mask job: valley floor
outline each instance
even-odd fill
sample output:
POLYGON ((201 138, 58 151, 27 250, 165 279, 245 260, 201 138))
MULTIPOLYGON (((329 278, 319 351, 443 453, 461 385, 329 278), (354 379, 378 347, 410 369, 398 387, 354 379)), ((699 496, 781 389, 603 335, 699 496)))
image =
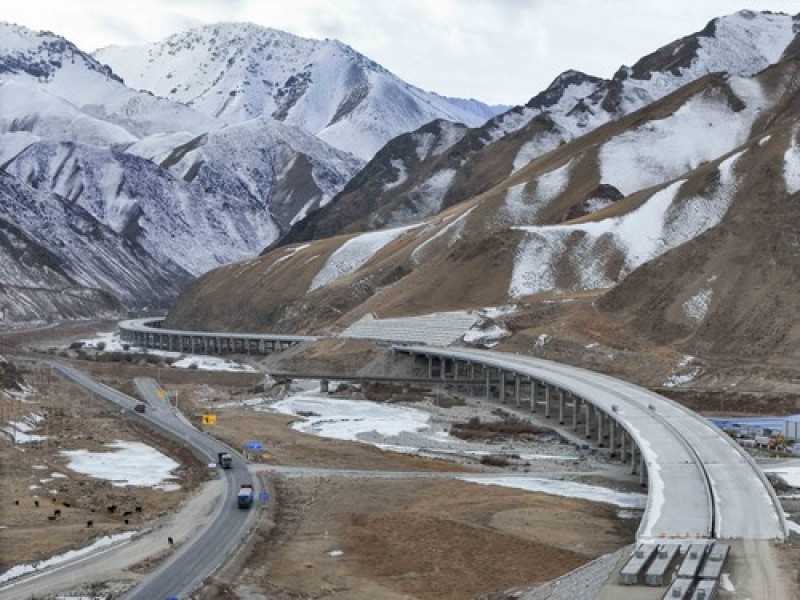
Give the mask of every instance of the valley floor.
MULTIPOLYGON (((199 415, 212 410, 219 419, 209 432, 242 450, 250 440, 263 440, 269 456, 251 456, 271 496, 258 528, 227 568, 208 579, 195 599, 384 598, 506 598, 504 590, 528 588, 558 578, 573 569, 632 543, 639 513, 608 504, 454 479, 470 473, 525 474, 611 487, 624 492, 642 492, 624 469, 549 438, 503 438, 492 441, 508 455, 535 453, 552 456, 574 453, 574 459, 510 460, 506 466, 483 465, 479 457, 428 452, 423 456, 387 451, 366 443, 328 439, 296 431, 289 426, 297 417, 262 410, 287 390, 282 385, 264 389, 254 374, 181 371, 138 362, 127 364, 88 361, 79 365, 111 385, 132 394, 132 377, 151 376, 176 395, 182 412, 199 423, 199 415), (371 470, 375 475, 343 474, 341 470, 371 470), (310 469, 301 473, 282 472, 282 466, 310 469), (387 477, 386 472, 427 474, 387 477)), ((39 394, 15 405, 3 399, 5 410, 34 412, 36 401, 63 416, 42 422, 34 432, 48 434, 48 442, 28 447, 1 442, 0 453, 12 485, 4 490, 0 542, 14 554, 4 554, 5 566, 84 545, 100 533, 126 530, 120 515, 103 514, 93 532, 85 524, 111 501, 141 503, 147 507, 147 517, 136 514, 128 529, 142 529, 167 522, 170 513, 214 474, 177 448, 143 430, 134 421, 117 417, 95 399, 80 400, 80 392, 35 370, 24 375, 39 394), (58 450, 69 447, 100 448, 103 443, 117 439, 142 439, 185 465, 178 472, 179 491, 124 487, 120 490, 66 469, 58 450), (69 494, 93 500, 62 507, 62 519, 53 523, 30 507, 44 471, 36 465, 67 475, 50 485, 60 485, 59 499, 69 494), (12 504, 19 498, 25 510, 12 504)), ((94 588, 71 586, 73 590, 118 593, 171 550, 157 541, 166 534, 156 532, 150 558, 137 557, 128 573, 121 572, 94 588)), ((456 397, 442 403, 413 402, 412 406, 429 410, 440 423, 464 421, 468 412, 456 397)), ((797 551, 791 543, 775 550, 782 574, 794 574, 797 551)), ((390 401, 393 392, 384 390, 383 401, 390 401)), ((727 591, 723 598, 745 597, 727 591)), ((490 419, 491 408, 480 419, 490 419)))

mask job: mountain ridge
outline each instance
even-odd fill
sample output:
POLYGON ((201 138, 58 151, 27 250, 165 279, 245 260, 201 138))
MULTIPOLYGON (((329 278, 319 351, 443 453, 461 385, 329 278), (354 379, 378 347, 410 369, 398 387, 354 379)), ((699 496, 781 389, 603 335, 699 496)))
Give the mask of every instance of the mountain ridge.
POLYGON ((313 40, 249 23, 217 23, 174 34, 162 41, 136 47, 107 47, 94 53, 97 58, 107 62, 130 84, 186 103, 207 114, 231 123, 266 115, 287 124, 300 125, 335 147, 350 152, 363 159, 368 159, 390 139, 403 132, 414 129, 437 117, 475 125, 496 114, 497 110, 475 100, 451 99, 407 84, 370 59, 338 40, 313 40))

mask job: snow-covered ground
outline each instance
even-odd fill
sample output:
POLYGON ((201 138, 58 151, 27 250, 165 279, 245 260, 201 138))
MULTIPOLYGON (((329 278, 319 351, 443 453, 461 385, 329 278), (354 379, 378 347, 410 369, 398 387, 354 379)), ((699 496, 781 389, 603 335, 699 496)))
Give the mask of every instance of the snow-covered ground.
POLYGON ((778 477, 791 487, 800 488, 800 462, 795 466, 789 466, 771 467, 765 466, 761 468, 765 473, 769 473, 778 477))
POLYGON ((93 349, 105 352, 124 352, 145 353, 168 358, 177 359, 169 365, 175 368, 215 371, 256 372, 251 366, 218 357, 195 355, 187 356, 181 353, 165 351, 144 349, 136 347, 131 347, 126 351, 117 331, 110 333, 99 333, 94 337, 80 340, 85 348, 93 349))
POLYGON ((96 551, 114 544, 130 539, 136 532, 125 532, 123 533, 101 538, 90 545, 80 549, 69 551, 36 563, 28 563, 14 566, 0 575, 0 584, 24 575, 59 565, 91 554, 96 551))
POLYGON ((16 421, 11 421, 7 424, 1 427, 0 429, 14 444, 23 444, 36 441, 47 440, 46 436, 30 433, 46 418, 42 415, 37 413, 32 413, 23 417, 16 421))
POLYGON ((118 440, 106 445, 114 451, 104 452, 92 452, 88 450, 62 450, 61 454, 69 459, 68 468, 88 476, 111 481, 113 486, 148 486, 172 492, 180 487, 170 481, 173 479, 172 471, 180 465, 154 448, 140 442, 118 440))
MULTIPOLYGON (((436 409, 435 399, 423 409, 406 406, 336 398, 311 390, 317 384, 308 382, 294 388, 288 396, 265 407, 283 414, 303 415, 306 419, 292 424, 295 429, 317 436, 369 443, 388 450, 407 453, 456 457, 477 457, 491 455, 512 455, 524 461, 551 462, 560 470, 567 470, 581 458, 576 449, 562 444, 541 442, 495 444, 462 440, 447 433, 447 421, 465 421, 476 414, 475 406, 458 406, 446 409, 436 409)), ((511 487, 614 504, 624 508, 643 509, 647 501, 644 494, 618 492, 604 487, 582 484, 570 481, 516 475, 488 477, 460 477, 465 481, 511 487)))
POLYGON ((343 244, 331 255, 312 281, 309 292, 334 282, 352 273, 375 256, 382 248, 403 234, 420 226, 418 225, 407 226, 364 233, 353 237, 343 244))
POLYGON ((620 492, 606 488, 565 480, 546 479, 537 477, 502 477, 488 478, 484 476, 461 476, 461 480, 487 485, 494 485, 517 488, 535 492, 541 492, 553 495, 585 499, 592 501, 613 504, 624 508, 645 509, 647 498, 646 494, 620 492))
MULTIPOLYGON (((566 253, 575 273, 577 281, 568 283, 568 289, 582 290, 612 287, 639 266, 692 239, 719 223, 726 213, 733 198, 737 180, 735 167, 741 152, 724 159, 718 166, 719 186, 707 196, 681 197, 679 193, 686 180, 678 180, 653 193, 647 201, 631 212, 597 221, 574 224, 521 226, 513 228, 527 233, 518 248, 509 289, 509 296, 513 298, 548 291, 565 289, 557 277, 559 265, 566 253), (617 256, 605 248, 610 243, 621 251, 626 259, 621 267, 613 265, 611 257, 617 256)), ((628 170, 637 172, 632 163, 628 170)))

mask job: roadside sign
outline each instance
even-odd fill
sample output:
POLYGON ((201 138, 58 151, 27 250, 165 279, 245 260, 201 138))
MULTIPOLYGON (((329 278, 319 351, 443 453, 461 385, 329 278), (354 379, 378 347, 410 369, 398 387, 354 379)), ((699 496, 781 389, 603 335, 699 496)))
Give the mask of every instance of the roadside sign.
POLYGON ((258 450, 263 448, 263 441, 257 440, 252 440, 247 442, 247 448, 251 450, 258 450))
POLYGON ((159 388, 158 392, 157 393, 159 398, 164 398, 165 396, 165 391, 163 388, 159 388))
POLYGON ((269 493, 265 491, 261 491, 259 496, 260 500, 264 501, 268 501, 269 499, 269 493))
POLYGON ((202 424, 205 425, 216 425, 217 419, 217 418, 216 414, 212 414, 208 413, 202 415, 202 424))

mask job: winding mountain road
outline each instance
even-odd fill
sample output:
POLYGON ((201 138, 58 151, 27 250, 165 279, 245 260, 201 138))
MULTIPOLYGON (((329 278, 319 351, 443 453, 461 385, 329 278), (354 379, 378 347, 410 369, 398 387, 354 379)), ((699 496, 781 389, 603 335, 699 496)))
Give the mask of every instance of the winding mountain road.
MULTIPOLYGON (((242 510, 237 507, 236 496, 241 483, 252 483, 256 497, 260 491, 258 478, 251 475, 245 462, 227 446, 196 429, 178 413, 173 411, 166 400, 159 398, 157 383, 149 378, 136 380, 138 389, 150 406, 145 414, 133 413, 137 400, 98 382, 85 373, 69 365, 55 361, 46 361, 54 370, 94 394, 130 411, 162 433, 187 445, 205 461, 215 461, 219 452, 226 451, 233 455, 232 469, 220 470, 220 480, 224 488, 211 517, 182 545, 154 572, 122 597, 128 600, 153 600, 170 597, 185 597, 201 583, 203 579, 220 567, 233 553, 257 518, 258 510, 242 510)), ((0 592, 0 597, 17 598, 29 578, 22 578, 5 587, 6 592, 0 592)), ((35 577, 47 576, 39 573, 35 577)))

